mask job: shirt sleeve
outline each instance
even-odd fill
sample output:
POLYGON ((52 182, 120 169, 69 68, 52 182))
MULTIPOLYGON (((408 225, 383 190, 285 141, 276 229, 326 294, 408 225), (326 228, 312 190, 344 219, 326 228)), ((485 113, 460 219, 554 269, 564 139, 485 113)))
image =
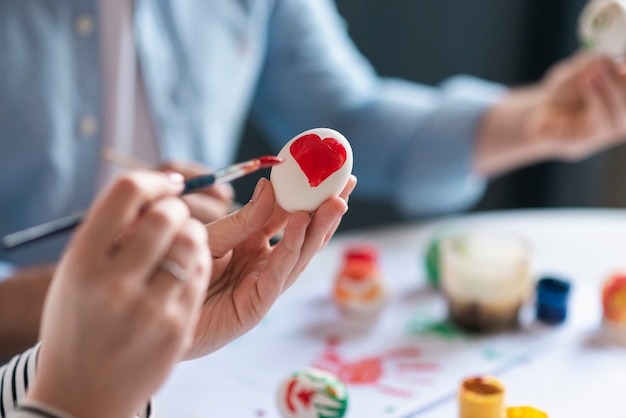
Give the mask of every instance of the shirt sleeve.
MULTIPOLYGON (((7 418, 75 418, 55 409, 43 404, 30 401, 24 401, 15 411, 11 412, 7 415, 7 418)), ((152 415, 145 415, 142 414, 135 417, 140 418, 152 417, 152 415)), ((150 409, 146 409, 147 413, 150 409)))
MULTIPOLYGON (((58 418, 73 418, 62 412, 44 404, 25 399, 29 384, 33 382, 35 378, 37 364, 37 357, 41 343, 40 343, 21 354, 16 356, 6 364, 0 367, 0 418, 22 418, 35 417, 58 418)), ((136 416, 136 418, 154 418, 152 399, 147 404, 136 416)))
POLYGON ((40 346, 39 344, 25 352, 12 358, 13 359, 0 368, 0 418, 5 418, 15 410, 23 400, 30 384, 34 381, 36 367, 37 355, 40 346))
POLYGON ((354 154, 354 172, 360 180, 354 196, 388 201, 406 215, 418 215, 457 210, 469 207, 483 194, 486 179, 473 172, 474 142, 480 121, 487 109, 499 100, 505 89, 500 85, 466 76, 454 77, 436 88, 404 80, 380 77, 350 39, 344 23, 330 0, 303 1, 297 0, 284 0, 276 3, 267 39, 267 55, 254 104, 255 120, 266 132, 277 149, 301 131, 315 127, 331 127, 343 133, 351 143, 354 154))

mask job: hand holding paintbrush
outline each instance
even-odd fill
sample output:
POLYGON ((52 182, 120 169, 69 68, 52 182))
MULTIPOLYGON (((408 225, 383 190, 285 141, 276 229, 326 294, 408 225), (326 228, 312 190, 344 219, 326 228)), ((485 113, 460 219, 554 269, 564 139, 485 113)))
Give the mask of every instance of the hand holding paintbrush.
MULTIPOLYGON (((226 183, 264 168, 268 168, 281 163, 283 159, 273 156, 263 156, 232 165, 218 170, 212 173, 191 178, 186 181, 183 195, 197 192, 206 187, 218 184, 226 183)), ((2 238, 2 246, 7 250, 71 229, 78 225, 84 216, 84 212, 80 212, 42 224, 38 225, 7 235, 2 238)))

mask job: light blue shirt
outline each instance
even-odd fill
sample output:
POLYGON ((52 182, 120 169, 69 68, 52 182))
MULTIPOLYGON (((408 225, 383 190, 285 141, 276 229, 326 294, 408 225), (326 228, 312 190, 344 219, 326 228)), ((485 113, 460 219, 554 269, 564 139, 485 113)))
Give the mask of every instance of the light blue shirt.
MULTIPOLYGON (((196 160, 216 168, 232 162, 246 116, 251 109, 260 125, 266 130, 277 151, 295 134, 314 127, 331 127, 343 133, 352 144, 358 185, 355 194, 374 199, 386 199, 407 214, 458 210, 474 203, 484 190, 485 180, 471 173, 473 142, 480 117, 503 92, 499 86, 467 77, 457 77, 435 88, 399 80, 381 79, 348 38, 345 25, 331 0, 137 0, 135 14, 136 48, 147 89, 161 160, 196 160)), ((0 8, 0 236, 84 209, 94 196, 101 151, 101 71, 98 32, 98 0, 2 0, 0 8), (93 19, 94 25, 85 25, 85 17, 93 19)), ((67 237, 58 237, 9 252, 0 252, 0 261, 23 264, 55 260, 67 237)))

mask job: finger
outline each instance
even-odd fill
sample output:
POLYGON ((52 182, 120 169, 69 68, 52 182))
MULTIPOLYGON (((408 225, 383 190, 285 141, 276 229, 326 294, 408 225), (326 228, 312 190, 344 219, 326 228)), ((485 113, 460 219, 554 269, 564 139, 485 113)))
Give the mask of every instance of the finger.
POLYGON ((122 280, 127 277, 136 277, 145 283, 158 266, 171 245, 178 232, 189 218, 189 212, 185 204, 178 198, 164 198, 147 207, 138 220, 134 230, 131 234, 123 238, 122 242, 111 257, 111 268, 113 277, 118 277, 122 280))
POLYGON ((152 276, 147 283, 148 290, 157 304, 164 304, 170 301, 176 301, 180 300, 184 311, 189 312, 189 304, 194 305, 197 295, 189 295, 187 289, 197 289, 199 284, 204 284, 208 275, 206 270, 208 254, 207 233, 202 223, 194 219, 189 219, 177 233, 171 246, 152 276))
POLYGON ((302 210, 291 215, 287 224, 284 235, 281 241, 273 247, 267 266, 257 282, 257 290, 262 308, 258 311, 265 311, 278 297, 288 286, 287 283, 293 275, 293 271, 302 256, 302 250, 307 234, 307 227, 311 221, 310 215, 302 210))
POLYGON ((580 83, 580 92, 585 109, 583 115, 573 122, 563 121, 556 126, 562 126, 562 129, 569 129, 570 134, 564 137, 565 141, 561 142, 561 157, 569 161, 575 161, 588 154, 589 150, 589 136, 605 129, 606 113, 605 103, 602 99, 593 79, 587 79, 580 83), (575 123, 574 129, 570 128, 571 123, 575 123))
MULTIPOLYGON (((349 197, 355 188, 357 183, 357 179, 355 175, 351 175, 346 186, 340 194, 339 197, 343 199, 347 204, 349 200, 349 197)), ((324 239, 323 248, 334 235, 340 224, 342 219, 346 212, 335 221, 326 235, 324 239)), ((348 207, 346 207, 347 212, 348 207)))
POLYGON ((218 219, 228 214, 230 210, 231 205, 229 201, 225 201, 205 193, 198 193, 184 196, 183 199, 188 206, 193 217, 199 220, 203 223, 208 223, 218 219))
POLYGON ((347 204, 349 197, 354 190, 356 188, 357 180, 356 176, 352 175, 350 175, 347 182, 345 187, 344 188, 338 196, 339 197, 343 199, 347 204))
POLYGON ((613 126, 620 127, 622 124, 623 115, 626 108, 626 100, 623 83, 614 69, 612 64, 608 63, 604 63, 596 69, 594 76, 594 84, 600 94, 601 99, 603 100, 606 111, 606 115, 613 126))
POLYGON ((339 220, 347 210, 347 203, 341 198, 337 197, 333 197, 324 202, 316 211, 313 215, 307 229, 305 240, 301 248, 300 256, 287 282, 287 287, 291 285, 308 264, 314 255, 325 245, 327 236, 331 231, 335 223, 339 220))
POLYGON ((195 269, 191 271, 192 277, 187 286, 184 287, 181 297, 181 302, 183 306, 185 314, 189 316, 191 320, 195 322, 200 314, 199 309, 205 299, 210 283, 212 264, 212 259, 208 244, 208 236, 203 246, 199 247, 199 253, 196 258, 195 269))
POLYGON ((270 219, 266 225, 263 230, 266 235, 271 238, 276 238, 280 239, 284 231, 284 229, 291 214, 291 213, 283 209, 276 203, 274 210, 270 219))
POLYGON ((104 254, 112 247, 119 235, 131 225, 145 205, 161 197, 178 195, 182 191, 183 185, 182 176, 175 173, 165 174, 152 171, 135 170, 124 174, 117 178, 95 201, 77 233, 77 239, 81 244, 73 246, 79 251, 89 254, 104 254))
MULTIPOLYGON (((284 229, 289 213, 283 209, 278 205, 276 205, 275 211, 271 218, 269 222, 264 229, 264 230, 268 236, 273 237, 277 235, 284 229)), ((347 198, 354 189, 356 185, 356 177, 353 175, 351 175, 348 180, 345 187, 338 196, 344 198, 347 202, 347 198)))
POLYGON ((208 225, 210 251, 213 257, 221 257, 242 242, 248 239, 255 234, 259 234, 261 239, 264 235, 263 229, 272 215, 275 204, 273 190, 269 181, 265 178, 261 178, 258 183, 252 198, 243 208, 235 212, 208 225))
MULTIPOLYGON (((173 171, 182 174, 186 180, 191 178, 212 173, 216 171, 199 163, 188 161, 190 162, 168 162, 159 167, 160 170, 165 171, 173 171)), ((233 200, 235 195, 234 189, 231 184, 227 183, 209 186, 198 191, 197 193, 203 193, 225 202, 229 202, 233 200)))

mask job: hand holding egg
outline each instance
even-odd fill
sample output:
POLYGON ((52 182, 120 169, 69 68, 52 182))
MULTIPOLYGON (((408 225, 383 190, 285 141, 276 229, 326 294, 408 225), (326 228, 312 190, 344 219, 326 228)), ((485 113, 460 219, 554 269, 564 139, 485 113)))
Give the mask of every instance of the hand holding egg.
POLYGON ((352 170, 353 160, 351 146, 345 137, 337 131, 327 128, 317 128, 303 132, 289 141, 277 155, 285 160, 282 164, 273 167, 270 176, 278 204, 287 211, 292 212, 301 210, 313 212, 327 199, 340 193, 347 183, 352 170))

